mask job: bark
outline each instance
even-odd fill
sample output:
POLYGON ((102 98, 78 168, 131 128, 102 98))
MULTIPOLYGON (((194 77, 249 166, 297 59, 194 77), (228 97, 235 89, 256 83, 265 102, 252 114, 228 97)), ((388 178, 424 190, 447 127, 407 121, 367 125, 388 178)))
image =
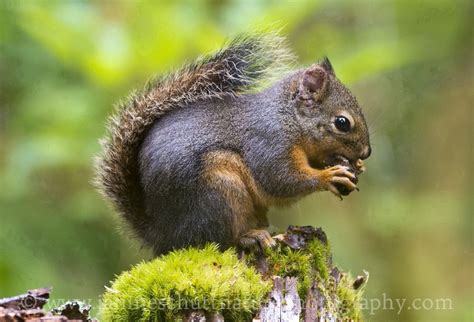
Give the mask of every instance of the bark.
POLYGON ((301 300, 298 294, 297 285, 297 278, 291 277, 287 277, 283 278, 279 277, 275 277, 273 281, 274 285, 273 289, 269 297, 269 301, 261 309, 258 317, 253 320, 262 322, 279 321, 286 322, 299 321, 302 310, 301 305, 301 300))
POLYGON ((49 299, 51 288, 41 288, 39 289, 29 290, 27 293, 12 297, 0 299, 0 322, 12 322, 33 321, 37 322, 78 321, 96 321, 89 318, 90 306, 74 301, 68 302, 60 307, 47 312, 42 309, 49 299))

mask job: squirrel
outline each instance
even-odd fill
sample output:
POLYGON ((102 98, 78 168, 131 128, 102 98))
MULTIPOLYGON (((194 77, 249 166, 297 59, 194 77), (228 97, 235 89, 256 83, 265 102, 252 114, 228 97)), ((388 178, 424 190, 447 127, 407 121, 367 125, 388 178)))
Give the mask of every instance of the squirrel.
POLYGON ((110 119, 107 137, 101 141, 102 153, 96 160, 96 184, 136 235, 158 255, 177 249, 214 242, 223 249, 252 242, 266 248, 275 242, 265 229, 268 225, 266 214, 269 207, 287 205, 315 191, 329 191, 341 198, 356 189, 357 175, 364 170, 363 160, 371 154, 368 129, 361 109, 355 97, 336 77, 335 72, 328 58, 296 71, 281 72, 293 61, 293 55, 285 44, 285 39, 276 33, 240 35, 224 48, 211 55, 203 57, 163 77, 151 80, 142 91, 132 93, 126 102, 122 102, 110 119), (281 75, 280 80, 267 84, 275 75, 281 75))

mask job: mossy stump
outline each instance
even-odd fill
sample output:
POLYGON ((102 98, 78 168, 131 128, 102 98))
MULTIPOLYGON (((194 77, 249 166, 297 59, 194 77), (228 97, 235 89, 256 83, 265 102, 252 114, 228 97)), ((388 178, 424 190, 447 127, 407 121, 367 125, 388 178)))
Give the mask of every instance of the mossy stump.
POLYGON ((252 250, 240 251, 233 249, 221 252, 216 245, 209 245, 201 249, 192 248, 176 251, 148 262, 139 264, 130 270, 119 275, 102 297, 99 319, 105 321, 284 321, 361 321, 360 303, 363 287, 367 279, 366 275, 354 278, 349 274, 343 273, 333 265, 330 249, 325 233, 319 228, 290 226, 284 234, 273 236, 278 245, 273 249, 262 250, 258 247, 252 250))

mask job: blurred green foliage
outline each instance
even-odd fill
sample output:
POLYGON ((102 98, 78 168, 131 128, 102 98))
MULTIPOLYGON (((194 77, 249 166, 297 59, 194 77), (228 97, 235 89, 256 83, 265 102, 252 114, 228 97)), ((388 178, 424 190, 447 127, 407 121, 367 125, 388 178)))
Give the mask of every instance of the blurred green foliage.
POLYGON ((271 211, 271 222, 280 229, 289 224, 310 224, 324 227, 332 242, 336 262, 355 273, 366 269, 372 274, 366 293, 367 299, 406 298, 408 303, 415 299, 451 298, 451 309, 393 309, 366 310, 368 320, 387 321, 473 320, 472 158, 473 48, 473 4, 470 0, 400 1, 190 1, 24 1, 2 0, 0 4, 0 209, 0 296, 9 296, 30 288, 53 285, 53 298, 81 298, 95 302, 113 276, 150 254, 118 231, 116 217, 90 184, 92 158, 99 151, 98 138, 104 134, 104 123, 114 104, 132 89, 140 86, 155 73, 165 72, 198 55, 218 48, 226 39, 239 32, 269 25, 281 29, 300 58, 300 64, 310 64, 325 54, 330 57, 339 77, 351 87, 365 110, 372 130, 373 153, 360 184, 361 190, 340 202, 328 193, 314 194, 291 208, 271 211))

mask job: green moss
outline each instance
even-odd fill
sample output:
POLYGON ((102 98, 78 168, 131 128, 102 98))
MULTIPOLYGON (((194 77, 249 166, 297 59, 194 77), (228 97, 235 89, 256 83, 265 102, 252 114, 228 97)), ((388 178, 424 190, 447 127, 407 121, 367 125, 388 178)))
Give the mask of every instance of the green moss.
POLYGON ((316 239, 311 241, 308 245, 308 251, 311 255, 311 265, 316 272, 322 280, 326 282, 328 281, 331 269, 331 253, 329 244, 327 245, 323 244, 321 241, 316 239))
POLYGON ((179 316, 189 310, 201 309, 210 312, 220 312, 226 319, 240 321, 249 319, 254 311, 260 307, 271 287, 271 283, 263 280, 256 271, 238 260, 234 250, 220 252, 215 245, 210 245, 202 249, 193 249, 179 250, 149 262, 139 264, 130 270, 121 274, 103 296, 100 311, 100 320, 105 321, 176 321, 179 316))
POLYGON ((329 316, 336 316, 345 320, 361 320, 360 300, 362 295, 363 289, 355 290, 353 286, 355 280, 350 274, 342 273, 339 281, 335 281, 331 273, 333 269, 331 251, 329 245, 316 238, 308 242, 305 248, 298 250, 294 250, 286 246, 279 244, 276 249, 266 251, 266 256, 268 261, 269 269, 268 275, 275 275, 283 277, 290 276, 294 276, 298 277, 298 292, 301 299, 305 300, 309 289, 315 280, 319 293, 326 299, 324 302, 325 310, 329 316))
POLYGON ((298 250, 294 250, 286 246, 279 244, 275 250, 267 250, 266 254, 268 262, 270 274, 283 277, 290 276, 297 276, 299 280, 298 285, 298 291, 301 298, 305 297, 308 289, 314 279, 327 281, 329 277, 330 267, 330 250, 329 245, 326 245, 317 239, 310 241, 305 249, 298 250))
POLYGON ((342 277, 337 287, 336 292, 337 297, 338 301, 337 311, 339 316, 345 320, 350 320, 348 319, 359 321, 362 319, 362 315, 361 310, 360 301, 362 297, 364 286, 363 286, 356 291, 353 286, 355 279, 349 273, 345 273, 342 277))

